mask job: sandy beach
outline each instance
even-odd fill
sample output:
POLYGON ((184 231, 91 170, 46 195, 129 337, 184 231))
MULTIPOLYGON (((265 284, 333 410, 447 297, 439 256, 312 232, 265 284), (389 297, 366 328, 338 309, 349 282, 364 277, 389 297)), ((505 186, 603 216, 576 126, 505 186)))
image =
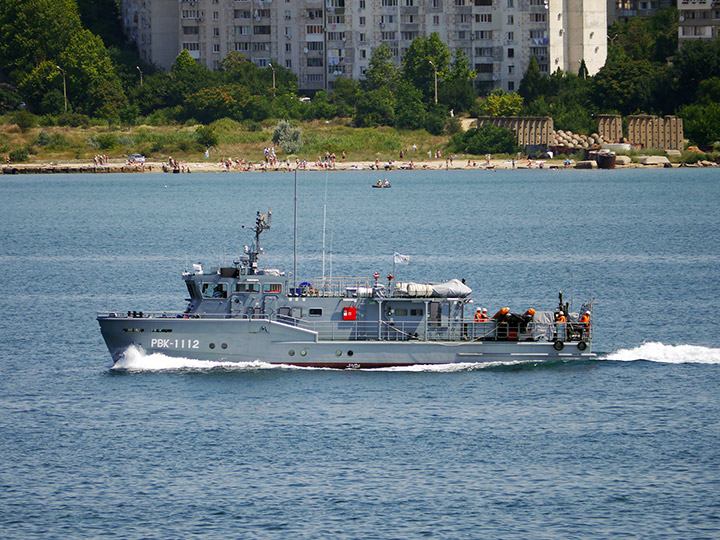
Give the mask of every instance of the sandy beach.
MULTIPOLYGON (((278 171, 293 172, 297 166, 295 162, 279 161, 275 164, 263 164, 263 162, 245 162, 228 159, 224 162, 210 160, 194 161, 177 161, 177 167, 171 167, 167 162, 149 161, 144 164, 132 164, 120 159, 111 159, 101 165, 80 161, 64 161, 60 162, 7 164, 0 167, 0 174, 87 173, 139 173, 176 172, 180 173, 207 172, 220 173, 237 172, 263 172, 278 171)), ((490 171, 521 169, 529 170, 544 169, 569 169, 590 167, 578 167, 576 162, 569 162, 564 159, 520 160, 492 159, 488 162, 484 159, 469 160, 465 159, 434 159, 430 160, 349 161, 345 160, 337 160, 328 167, 321 162, 308 162, 300 164, 300 171, 335 171, 374 170, 390 173, 397 170, 479 170, 490 171)), ((617 164, 615 168, 652 167, 663 167, 661 164, 642 165, 634 162, 626 165, 617 164)))

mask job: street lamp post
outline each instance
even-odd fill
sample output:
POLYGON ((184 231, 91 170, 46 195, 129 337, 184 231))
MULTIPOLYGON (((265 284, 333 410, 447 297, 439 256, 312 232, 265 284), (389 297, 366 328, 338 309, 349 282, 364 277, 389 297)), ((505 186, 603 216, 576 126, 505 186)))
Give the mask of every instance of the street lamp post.
POLYGON ((432 60, 429 60, 430 65, 433 67, 434 71, 434 101, 436 105, 438 102, 438 97, 437 92, 438 94, 437 85, 437 69, 435 65, 432 60))
POLYGON ((140 86, 142 89, 143 83, 143 73, 140 67, 138 66, 136 66, 137 69, 140 75, 140 86))
POLYGON ((276 87, 275 69, 271 63, 268 64, 272 71, 272 80, 273 98, 277 97, 276 96, 276 90, 275 85, 276 87))
POLYGON ((63 80, 63 84, 64 106, 65 112, 66 114, 68 109, 67 100, 66 79, 66 71, 59 67, 61 66, 56 66, 58 70, 60 70, 62 74, 63 80))

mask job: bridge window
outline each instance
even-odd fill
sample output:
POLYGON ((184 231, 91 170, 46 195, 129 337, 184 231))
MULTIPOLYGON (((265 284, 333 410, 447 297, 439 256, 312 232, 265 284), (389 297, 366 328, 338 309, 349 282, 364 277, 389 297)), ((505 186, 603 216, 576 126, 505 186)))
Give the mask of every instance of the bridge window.
POLYGON ((202 296, 205 298, 227 298, 227 283, 202 283, 202 296))
POLYGON ((422 317, 423 315, 423 309, 411 309, 410 311, 410 315, 414 317, 422 317))
POLYGON ((309 316, 322 316, 323 311, 322 308, 311 308, 308 310, 309 316))
POLYGON ((237 283, 235 286, 235 292, 248 293, 255 293, 259 292, 259 283, 237 283))
POLYGON ((272 284, 264 284, 263 287, 263 292, 268 293, 281 293, 282 291, 282 285, 280 284, 270 283, 272 284))

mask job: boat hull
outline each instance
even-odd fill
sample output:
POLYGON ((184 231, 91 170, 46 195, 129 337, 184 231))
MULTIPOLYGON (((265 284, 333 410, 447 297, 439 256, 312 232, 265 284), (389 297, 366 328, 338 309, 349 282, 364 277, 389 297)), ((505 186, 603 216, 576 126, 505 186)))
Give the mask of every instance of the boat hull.
POLYGON ((317 332, 265 319, 211 319, 98 317, 101 332, 114 361, 121 359, 126 350, 133 345, 148 354, 161 353, 167 356, 222 362, 261 362, 309 367, 362 368, 460 363, 569 361, 595 358, 587 342, 565 342, 560 351, 557 343, 545 341, 475 340, 439 341, 407 340, 392 341, 334 340, 319 340, 317 332))

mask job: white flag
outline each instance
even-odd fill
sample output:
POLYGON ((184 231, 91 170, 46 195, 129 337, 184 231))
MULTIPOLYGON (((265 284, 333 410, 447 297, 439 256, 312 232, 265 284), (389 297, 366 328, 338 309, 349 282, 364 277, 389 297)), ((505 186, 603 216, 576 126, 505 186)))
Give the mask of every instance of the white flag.
POLYGON ((403 255, 397 252, 394 252, 394 263, 397 264, 409 264, 410 256, 408 255, 403 255))

